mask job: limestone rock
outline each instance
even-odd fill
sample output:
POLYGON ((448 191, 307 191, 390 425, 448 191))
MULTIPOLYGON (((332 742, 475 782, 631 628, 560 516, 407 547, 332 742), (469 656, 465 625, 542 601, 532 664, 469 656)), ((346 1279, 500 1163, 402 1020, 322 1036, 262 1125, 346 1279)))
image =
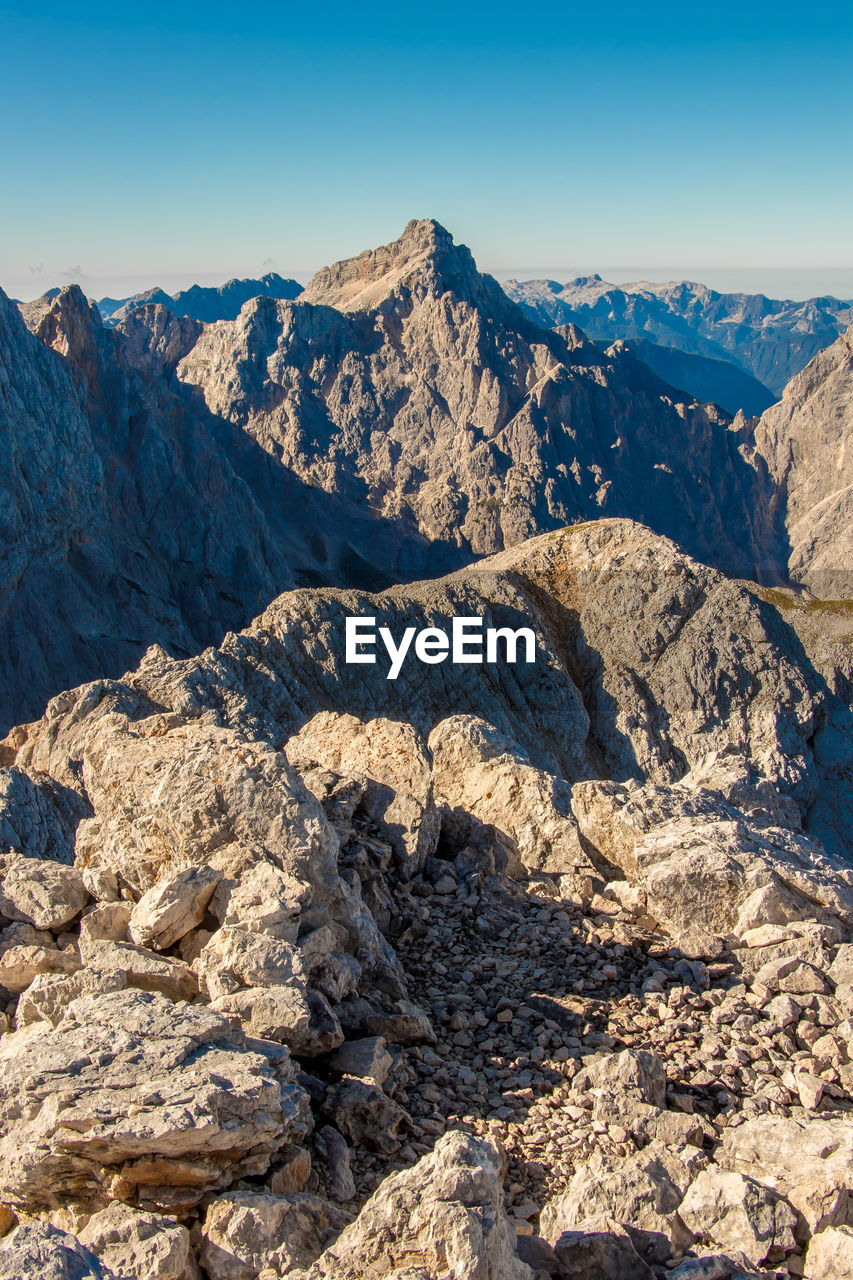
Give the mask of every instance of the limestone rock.
POLYGON ((393 1065, 393 1056, 387 1051, 385 1038, 379 1036, 344 1042, 330 1058, 328 1064, 332 1069, 346 1075, 356 1076, 370 1081, 377 1086, 382 1087, 393 1065))
POLYGON ((803 1218, 811 1234, 846 1223, 849 1210, 853 1161, 853 1124, 845 1118, 812 1117, 803 1112, 795 1112, 790 1116, 759 1116, 733 1128, 727 1128, 716 1156, 719 1165, 755 1179, 779 1192, 803 1218))
POLYGON ((190 1260, 190 1236, 186 1228, 172 1219, 158 1214, 141 1212, 118 1202, 114 1202, 105 1209, 91 1216, 79 1233, 79 1240, 99 1258, 102 1264, 121 1280, 187 1280, 190 1260))
POLYGON ((86 1248, 72 1235, 43 1222, 30 1222, 20 1226, 0 1243, 0 1280, 119 1280, 86 1248))
POLYGON ((614 1219, 600 1217, 584 1221, 577 1230, 563 1232, 555 1243, 554 1250, 561 1274, 582 1280, 651 1280, 654 1274, 635 1249, 630 1236, 614 1219))
POLYGON ((238 1177, 265 1172, 278 1149, 306 1133, 306 1094, 294 1083, 284 1048, 279 1062, 249 1048, 243 1035, 214 1012, 198 1007, 176 1006, 160 995, 130 989, 76 999, 55 1029, 43 1021, 0 1039, 0 1098, 2 1102, 3 1154, 0 1193, 9 1203, 32 1211, 60 1206, 67 1197, 99 1207, 114 1199, 157 1209, 194 1205, 207 1190, 224 1187, 238 1177))
POLYGON ((811 1238, 806 1255, 807 1274, 810 1280, 853 1280, 853 1230, 848 1224, 835 1227, 828 1227, 811 1238))
POLYGON ((312 1171, 311 1154, 305 1147, 289 1146, 281 1151, 278 1157, 279 1161, 269 1180, 270 1191, 275 1195, 283 1196, 304 1190, 312 1171))
POLYGON ((18 1029, 34 1022, 44 1021, 55 1027, 63 1019, 71 1002, 81 996, 99 994, 125 989, 129 985, 126 973, 122 970, 80 968, 75 973, 68 975, 49 973, 38 974, 19 998, 16 1013, 16 1025, 18 1029))
POLYGON ((106 941, 129 942, 128 929, 131 916, 131 906, 127 903, 115 901, 109 901, 100 903, 86 912, 80 922, 81 947, 90 942, 106 941))
POLYGON ((363 1146, 389 1154, 401 1145, 404 1130, 412 1124, 410 1118, 404 1109, 375 1085, 355 1077, 345 1077, 340 1084, 328 1087, 322 1109, 332 1118, 337 1129, 356 1147, 363 1146))
POLYGON ((208 903, 221 877, 220 873, 208 866, 190 866, 158 883, 145 892, 132 909, 130 927, 131 939, 139 945, 157 950, 166 950, 202 921, 208 903))
POLYGON ((419 737, 410 725, 381 718, 360 722, 355 716, 319 712, 286 744, 286 754, 293 765, 302 772, 317 764, 344 777, 365 777, 367 784, 361 803, 392 845, 403 868, 410 873, 416 872, 435 849, 439 833, 439 818, 433 802, 433 788, 430 765, 419 737))
POLYGON ((265 933, 292 944, 297 941, 301 908, 310 900, 312 887, 272 863, 260 861, 242 874, 237 882, 227 880, 218 887, 211 902, 211 909, 224 926, 265 933))
POLYGON ((449 812, 447 822, 456 830, 459 844, 471 839, 477 826, 494 829, 508 842, 524 868, 568 877, 579 890, 591 895, 591 878, 599 874, 580 846, 576 822, 571 809, 571 789, 564 781, 534 768, 521 748, 484 721, 470 716, 454 716, 437 725, 427 741, 434 760, 436 796, 449 812))
POLYGON ((350 1151, 344 1136, 330 1125, 325 1125, 316 1132, 314 1139, 316 1151, 322 1159, 326 1185, 330 1198, 339 1203, 346 1203, 356 1196, 356 1186, 351 1172, 350 1151))
POLYGON ((5 875, 0 893, 0 910, 8 919, 28 923, 38 929, 58 932, 71 922, 82 910, 89 898, 80 873, 73 868, 37 859, 19 858, 5 875))
POLYGON ((344 1035, 337 1017, 321 993, 307 989, 300 982, 248 988, 220 996, 212 1002, 212 1006, 242 1028, 248 1035, 285 1044, 294 1054, 311 1057, 328 1053, 342 1043, 344 1035))
POLYGON ((741 1252, 755 1265, 778 1262, 797 1245, 794 1232, 798 1218, 789 1204, 771 1189, 741 1174, 710 1167, 702 1171, 691 1184, 679 1207, 679 1215, 692 1233, 705 1244, 728 1250, 741 1252))
POLYGON ((500 1178, 501 1158, 494 1146, 485 1140, 461 1133, 449 1133, 414 1167, 386 1178, 355 1220, 307 1272, 307 1280, 377 1280, 381 1277, 452 1274, 455 1280, 532 1280, 532 1271, 516 1256, 514 1235, 505 1212, 500 1178))
POLYGON ((215 1199, 206 1213, 202 1234, 201 1262, 211 1280, 255 1280, 261 1270, 272 1269, 275 1274, 287 1274, 294 1269, 309 1267, 321 1253, 327 1240, 342 1228, 345 1221, 339 1209, 319 1196, 300 1193, 284 1196, 237 1191, 215 1199))
POLYGON ((692 1242, 692 1236, 680 1220, 677 1212, 689 1180, 688 1170, 678 1158, 659 1145, 652 1145, 619 1162, 596 1155, 577 1170, 564 1193, 544 1206, 540 1219, 540 1229, 545 1238, 555 1244, 564 1231, 581 1230, 584 1220, 599 1215, 610 1216, 629 1232, 635 1247, 644 1259, 664 1262, 673 1247, 684 1249, 692 1242))
POLYGON ((146 991, 159 993, 174 1001, 190 1000, 199 993, 198 981, 195 974, 185 962, 174 958, 163 956, 133 944, 101 940, 89 941, 84 938, 80 949, 87 970, 109 974, 118 972, 124 974, 128 985, 146 991))
POLYGON ((0 955, 0 986, 11 992, 21 992, 27 989, 39 974, 71 975, 82 966, 75 947, 61 951, 54 946, 35 945, 24 943, 4 946, 0 955))
POLYGON ((817 843, 789 828, 762 825, 730 805, 713 791, 689 785, 689 779, 669 788, 654 784, 632 790, 611 782, 581 782, 573 788, 573 805, 584 837, 609 861, 615 863, 643 891, 646 913, 675 933, 698 927, 723 936, 741 928, 814 915, 853 926, 853 875, 839 860, 829 857, 817 843))
POLYGON ((159 718, 132 724, 117 715, 107 723, 100 723, 84 757, 84 777, 95 817, 80 824, 77 839, 78 858, 90 855, 90 864, 114 869, 139 893, 153 887, 159 876, 176 866, 216 864, 214 869, 234 875, 258 862, 274 861, 323 892, 334 873, 335 841, 316 802, 291 771, 284 756, 257 742, 248 747, 237 734, 195 721, 163 730, 159 718))
POLYGON ((600 1056, 587 1065, 574 1080, 574 1089, 580 1093, 590 1092, 608 1095, 615 1092, 633 1097, 656 1108, 661 1108, 665 1105, 666 1091, 666 1079, 663 1063, 659 1055, 653 1051, 627 1049, 617 1054, 600 1056))

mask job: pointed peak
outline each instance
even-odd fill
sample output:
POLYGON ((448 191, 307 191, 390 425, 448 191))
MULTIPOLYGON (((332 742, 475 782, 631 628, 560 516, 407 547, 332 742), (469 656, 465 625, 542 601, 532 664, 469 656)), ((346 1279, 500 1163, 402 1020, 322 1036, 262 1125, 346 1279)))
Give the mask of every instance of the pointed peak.
POLYGON ((64 288, 52 297, 47 295, 21 308, 22 314, 28 328, 47 346, 62 355, 79 354, 94 348, 97 332, 103 328, 101 315, 96 304, 87 299, 79 285, 74 284, 64 288))
POLYGON ((467 246, 455 244, 450 233, 435 219, 410 220, 398 240, 321 269, 307 286, 299 301, 330 306, 342 311, 369 311, 377 308, 398 289, 405 288, 420 296, 453 292, 473 303, 488 300, 493 304, 502 292, 496 282, 478 272, 473 256, 467 246))

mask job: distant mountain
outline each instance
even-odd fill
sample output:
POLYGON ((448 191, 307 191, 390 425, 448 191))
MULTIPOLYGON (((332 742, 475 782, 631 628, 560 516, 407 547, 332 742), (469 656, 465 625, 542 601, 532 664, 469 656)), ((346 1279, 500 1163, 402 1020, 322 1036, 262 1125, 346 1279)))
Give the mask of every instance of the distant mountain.
POLYGON ((778 398, 763 384, 728 361, 690 354, 674 347, 662 346, 642 338, 617 340, 617 344, 628 348, 666 382, 683 392, 705 403, 715 403, 732 414, 742 411, 749 416, 758 416, 778 398))
POLYGON ((255 297, 263 296, 291 300, 299 296, 303 287, 294 279, 286 279, 274 273, 269 273, 258 279, 233 279, 218 287, 205 287, 194 285, 171 296, 157 287, 123 300, 104 298, 97 304, 107 326, 112 328, 138 307, 152 303, 163 305, 178 316, 185 316, 207 323, 235 319, 244 303, 255 297))
POLYGON ((778 397, 789 380, 799 372, 818 351, 831 344, 853 320, 853 303, 828 296, 802 302, 772 300, 760 294, 718 293, 700 284, 684 282, 657 284, 645 282, 615 286, 594 275, 561 284, 551 280, 507 281, 504 289, 536 322, 550 326, 576 323, 595 341, 609 343, 619 338, 641 338, 691 354, 728 361, 754 377, 778 397))

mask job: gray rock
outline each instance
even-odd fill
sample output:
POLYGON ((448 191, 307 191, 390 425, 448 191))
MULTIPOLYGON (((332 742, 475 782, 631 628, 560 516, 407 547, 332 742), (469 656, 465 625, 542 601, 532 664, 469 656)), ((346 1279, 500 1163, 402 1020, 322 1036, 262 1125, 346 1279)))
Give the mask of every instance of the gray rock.
POLYGON ((163 1215, 141 1212, 117 1201, 91 1216, 79 1233, 79 1240, 98 1257, 103 1265, 121 1280, 186 1280, 190 1261, 190 1236, 186 1227, 163 1215))
POLYGON ((132 940, 142 946, 160 950, 166 950, 202 921, 208 903, 222 874, 207 865, 189 867, 157 883, 145 892, 133 908, 131 915, 130 932, 132 940))
POLYGON ((785 1255, 796 1248, 795 1229, 798 1217, 785 1199, 769 1188, 743 1175, 711 1167, 703 1170, 691 1184, 679 1207, 679 1215, 688 1228, 703 1244, 741 1253, 755 1266, 782 1261, 785 1255))
POLYGON ((532 1280, 533 1274, 516 1254, 514 1234, 506 1215, 500 1178, 501 1156, 490 1142, 465 1134, 452 1132, 439 1139, 433 1151, 412 1168, 386 1178, 355 1219, 307 1272, 307 1280, 377 1280, 381 1277, 452 1274, 455 1280, 532 1280))
POLYGON ((206 1191, 225 1187, 238 1177, 265 1172, 278 1149, 302 1136, 308 1127, 306 1094, 295 1084, 285 1056, 276 1062, 248 1047, 244 1036, 211 1010, 172 1003, 162 996, 131 989, 77 999, 55 1029, 43 1021, 0 1039, 0 1092, 3 1154, 0 1193, 8 1203, 31 1211, 59 1207, 67 1197, 99 1208, 113 1198, 156 1210, 194 1206, 206 1191))
POLYGON ((0 1243, 0 1277, 4 1280, 118 1280, 98 1259, 73 1236, 46 1223, 32 1222, 20 1226, 0 1243))
POLYGON ((282 1196, 236 1191, 215 1199, 207 1210, 203 1224, 200 1260, 210 1280, 255 1280, 259 1273, 268 1269, 277 1275, 288 1274, 295 1269, 309 1267, 321 1253, 326 1242, 344 1226, 345 1220, 339 1209, 319 1196, 301 1193, 282 1196))
POLYGON ((0 912, 9 919, 31 924, 38 929, 59 932, 79 914, 90 898, 79 872, 73 868, 30 858, 19 858, 5 875, 0 893, 0 912))

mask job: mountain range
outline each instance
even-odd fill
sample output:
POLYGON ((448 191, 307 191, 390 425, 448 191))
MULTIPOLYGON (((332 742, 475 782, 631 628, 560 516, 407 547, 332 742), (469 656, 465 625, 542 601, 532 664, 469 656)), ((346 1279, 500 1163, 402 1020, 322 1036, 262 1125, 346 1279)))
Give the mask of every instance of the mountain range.
POLYGON ((777 400, 787 383, 822 349, 832 343, 853 321, 853 302, 825 296, 801 302, 770 299, 761 294, 719 293, 700 284, 685 282, 658 284, 643 282, 616 286, 593 274, 562 284, 553 280, 507 281, 503 288, 537 323, 549 325, 577 324, 595 341, 610 343, 617 338, 645 340, 690 354, 732 364, 761 383, 777 400))
POLYGON ((112 328, 138 307, 152 303, 162 304, 175 314, 206 322, 235 319, 244 303, 253 297, 264 296, 293 300, 302 290, 302 286, 295 280, 283 278, 275 273, 269 273, 257 279, 232 279, 218 287, 206 287, 195 285, 171 295, 157 287, 123 299, 101 298, 97 305, 106 325, 112 328))
POLYGON ((822 593, 845 595, 845 468, 839 465, 849 418, 849 337, 839 339, 793 384, 784 402, 758 421, 704 404, 662 380, 622 342, 601 349, 573 324, 543 329, 436 222, 411 222, 398 241, 320 271, 295 301, 259 295, 244 303, 235 319, 206 323, 152 301, 131 308, 109 329, 76 286, 20 307, 0 302, 0 363, 10 446, 3 463, 2 714, 5 724, 36 713, 52 693, 92 674, 121 672, 154 640, 187 654, 243 624, 280 590, 298 584, 370 588, 450 571, 544 530, 598 517, 627 516, 642 522, 723 571, 783 585, 818 574, 822 593), (813 518, 828 535, 817 544, 804 532, 813 518))

